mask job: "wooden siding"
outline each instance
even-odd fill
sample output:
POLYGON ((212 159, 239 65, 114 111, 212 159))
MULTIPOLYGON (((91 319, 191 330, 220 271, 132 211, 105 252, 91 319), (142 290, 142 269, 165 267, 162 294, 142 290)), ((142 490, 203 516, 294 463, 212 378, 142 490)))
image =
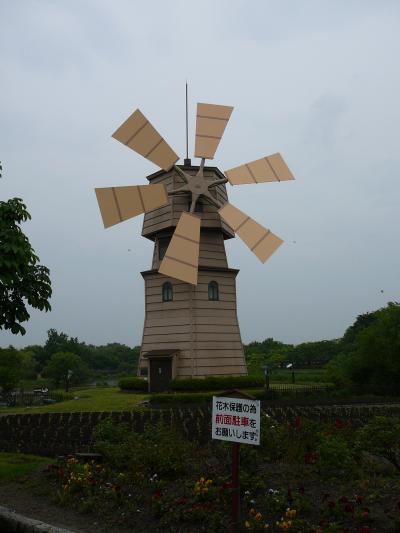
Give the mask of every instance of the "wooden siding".
MULTIPOLYGON (((140 360, 140 367, 147 366, 147 361, 142 355, 153 350, 180 350, 179 356, 176 361, 176 377, 203 377, 211 375, 242 375, 247 373, 236 309, 236 290, 235 283, 236 271, 222 269, 220 270, 199 270, 199 284, 195 287, 154 272, 144 273, 145 283, 145 303, 146 311, 140 360), (173 302, 162 302, 162 286, 165 281, 170 281, 173 287, 173 302), (208 283, 213 280, 218 282, 219 290, 219 301, 208 301, 208 283)), ((222 234, 205 231, 203 244, 214 253, 218 252, 226 258, 222 234)))
MULTIPOLYGON (((200 236, 199 259, 199 266, 204 266, 220 268, 227 268, 228 266, 223 237, 221 232, 206 230, 202 229, 200 236)), ((154 251, 152 265, 152 269, 158 269, 161 262, 159 259, 158 246, 158 239, 157 237, 154 251)), ((160 235, 161 238, 164 235, 160 235)))
MULTIPOLYGON (((170 198, 170 204, 166 206, 159 208, 145 214, 143 224, 142 235, 149 238, 154 239, 157 233, 168 230, 173 231, 177 224, 181 213, 188 210, 189 202, 189 195, 178 195, 170 198)), ((222 221, 215 207, 203 201, 203 213, 197 213, 202 218, 201 227, 204 229, 216 229, 223 230, 225 237, 229 238, 234 237, 234 232, 226 223, 222 221)), ((173 168, 167 172, 161 172, 148 178, 152 184, 161 183, 165 184, 167 191, 177 188, 184 183, 182 179, 173 168)), ((211 182, 221 178, 222 172, 205 167, 204 172, 205 179, 211 182)), ((224 184, 215 187, 215 194, 217 199, 221 202, 226 202, 228 199, 226 188, 224 184)), ((190 174, 195 175, 199 167, 186 167, 185 171, 190 174)))

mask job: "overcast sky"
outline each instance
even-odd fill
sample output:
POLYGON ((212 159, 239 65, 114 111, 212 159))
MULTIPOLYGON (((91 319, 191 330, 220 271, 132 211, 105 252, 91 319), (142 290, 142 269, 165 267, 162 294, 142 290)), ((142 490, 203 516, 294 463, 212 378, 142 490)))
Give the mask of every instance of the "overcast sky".
POLYGON ((44 265, 50 267, 53 290, 51 313, 32 312, 24 338, 0 331, 0 346, 44 343, 47 329, 55 328, 88 343, 122 342, 131 345, 140 344, 144 317, 144 285, 140 272, 151 267, 152 243, 140 236, 142 216, 104 231, 93 187, 142 184, 157 167, 111 138, 111 134, 138 106, 183 159, 185 155, 185 79, 189 82, 190 112, 190 150, 193 154, 196 102, 231 105, 235 108, 213 163, 223 170, 280 151, 297 179, 293 182, 228 187, 229 200, 286 241, 264 266, 238 238, 227 242, 229 266, 241 269, 237 279, 238 312, 243 342, 271 337, 290 343, 340 337, 357 315, 400 300, 400 249, 399 245, 400 167, 399 133, 400 127, 400 3, 395 1, 239 1, 235 0, 167 1, 39 1, 0 1, 0 159, 3 163, 0 198, 23 197, 33 218, 23 228, 44 265))

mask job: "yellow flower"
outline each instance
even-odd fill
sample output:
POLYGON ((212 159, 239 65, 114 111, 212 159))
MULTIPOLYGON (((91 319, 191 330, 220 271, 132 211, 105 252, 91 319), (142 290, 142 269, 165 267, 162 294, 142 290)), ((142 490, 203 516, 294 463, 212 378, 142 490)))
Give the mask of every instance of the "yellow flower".
POLYGON ((264 529, 268 529, 270 527, 269 524, 265 524, 264 527, 264 529))
POLYGON ((250 524, 249 521, 245 521, 245 526, 248 530, 250 528, 250 524))
POLYGON ((249 512, 250 515, 253 516, 257 513, 256 512, 254 508, 251 508, 249 512))
POLYGON ((258 522, 259 521, 262 519, 262 515, 259 511, 255 516, 255 518, 258 522))

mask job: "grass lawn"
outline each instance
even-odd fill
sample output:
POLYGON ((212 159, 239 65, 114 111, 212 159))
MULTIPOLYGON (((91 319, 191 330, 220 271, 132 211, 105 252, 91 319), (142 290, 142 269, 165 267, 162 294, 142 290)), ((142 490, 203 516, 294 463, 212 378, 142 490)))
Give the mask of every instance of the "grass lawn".
MULTIPOLYGON (((90 411, 94 412, 113 411, 128 411, 136 409, 140 409, 139 403, 144 400, 150 398, 149 394, 122 392, 118 387, 107 387, 103 388, 98 387, 94 388, 75 390, 71 394, 78 399, 68 400, 51 405, 44 406, 22 407, 0 407, 0 416, 4 414, 27 413, 56 412, 86 412, 90 411)), ((278 388, 282 385, 289 389, 300 390, 310 385, 321 385, 321 382, 304 381, 296 384, 287 383, 283 381, 279 381, 275 383, 272 381, 270 385, 271 389, 278 388)), ((186 396, 192 396, 194 402, 198 396, 210 395, 210 397, 221 392, 216 391, 210 392, 205 391, 196 393, 186 392, 180 393, 186 396)), ((250 394, 260 392, 264 389, 252 389, 246 391, 250 394)))
POLYGON ((0 453, 0 482, 4 482, 13 481, 22 476, 24 476, 40 469, 49 463, 49 459, 32 455, 13 453, 0 453))
POLYGON ((117 387, 108 387, 106 388, 92 388, 79 390, 72 393, 77 399, 69 400, 46 406, 22 407, 10 407, 0 408, 0 414, 17 413, 63 412, 100 411, 121 411, 137 409, 140 402, 149 396, 145 394, 122 393, 117 387))

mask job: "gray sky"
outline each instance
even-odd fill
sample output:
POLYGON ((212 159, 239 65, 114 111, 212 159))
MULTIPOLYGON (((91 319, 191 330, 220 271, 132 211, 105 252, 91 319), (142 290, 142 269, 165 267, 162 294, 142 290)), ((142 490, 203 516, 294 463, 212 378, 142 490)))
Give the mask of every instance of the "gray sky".
POLYGON ((104 231, 93 188, 145 183, 145 177, 158 168, 109 137, 137 106, 183 158, 185 153, 184 83, 190 81, 190 147, 192 153, 195 106, 198 101, 236 106, 214 161, 223 170, 280 150, 296 177, 296 181, 228 188, 229 200, 285 240, 284 246, 263 266, 238 238, 226 243, 230 266, 241 269, 237 280, 239 321, 244 342, 272 337, 292 343, 340 336, 357 315, 400 299, 399 205, 400 53, 400 3, 393 1, 218 1, 214 0, 188 1, 1 1, 0 8, 1 95, 0 100, 0 156, 5 172, 0 184, 0 198, 23 197, 33 218, 23 226, 43 264, 50 268, 53 287, 52 313, 32 312, 24 338, 0 331, 0 346, 44 343, 48 328, 55 328, 84 341, 97 344, 115 341, 133 345, 141 342, 144 313, 144 286, 139 272, 151 267, 152 243, 140 237, 142 216, 104 231))

